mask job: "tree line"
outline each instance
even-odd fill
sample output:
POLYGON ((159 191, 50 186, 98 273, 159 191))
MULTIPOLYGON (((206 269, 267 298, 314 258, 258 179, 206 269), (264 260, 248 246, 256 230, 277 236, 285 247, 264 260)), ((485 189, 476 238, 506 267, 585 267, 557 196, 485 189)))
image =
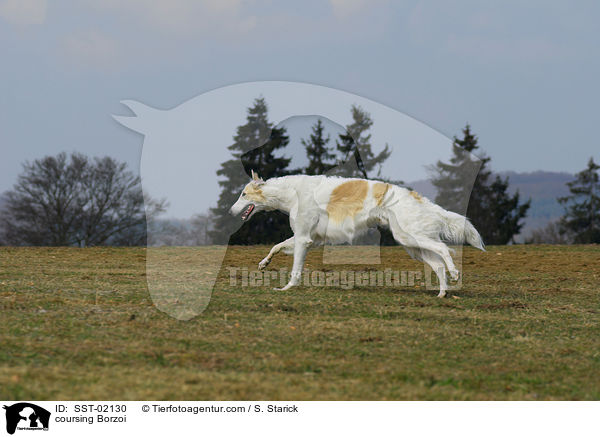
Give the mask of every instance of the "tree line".
POLYGON ((600 244, 600 179, 599 174, 600 166, 594 162, 593 157, 590 157, 586 168, 575 175, 575 179, 567 184, 570 194, 557 199, 564 209, 564 213, 562 217, 550 223, 544 228, 533 231, 531 236, 527 239, 525 243, 570 244, 600 244))
POLYGON ((320 118, 316 122, 309 137, 301 140, 308 162, 304 168, 290 168, 291 158, 282 156, 282 152, 289 143, 290 139, 284 127, 277 127, 268 120, 268 107, 264 98, 257 98, 248 110, 245 124, 238 127, 233 144, 228 147, 232 155, 231 159, 223 163, 216 174, 222 178, 219 182, 221 192, 216 206, 210 210, 214 220, 214 225, 210 235, 213 242, 219 244, 263 244, 279 242, 291 236, 288 217, 282 212, 258 212, 252 220, 240 226, 239 218, 231 216, 228 211, 231 206, 238 198, 242 189, 248 182, 248 175, 252 170, 256 171, 265 179, 297 174, 317 175, 326 174, 350 177, 367 177, 376 170, 379 175, 382 163, 391 155, 388 145, 377 155, 372 150, 370 130, 373 122, 369 114, 358 106, 352 106, 351 110, 353 122, 346 127, 346 131, 340 134, 333 145, 332 137, 325 135, 325 128, 320 118))
MULTIPOLYGON (((264 99, 256 99, 248 111, 246 124, 238 127, 234 142, 229 148, 232 153, 232 159, 222 164, 217 174, 222 178, 219 182, 222 190, 217 206, 211 210, 215 223, 211 236, 214 242, 221 244, 263 244, 280 242, 292 235, 287 218, 283 213, 260 212, 239 228, 239 219, 229 216, 228 211, 247 182, 251 170, 255 170, 265 179, 295 174, 319 175, 323 174, 386 180, 381 177, 381 165, 392 155, 387 143, 382 151, 375 154, 372 147, 370 130, 374 123, 369 113, 356 105, 351 107, 352 123, 334 140, 327 135, 320 119, 316 121, 308 138, 300 140, 305 149, 308 162, 304 168, 290 169, 290 159, 280 157, 276 152, 290 143, 284 128, 274 126, 268 120, 268 108, 264 99), (244 171, 240 171, 240 160, 244 171)), ((505 244, 512 241, 522 227, 530 202, 522 202, 518 192, 510 196, 508 179, 497 177, 491 180, 491 172, 488 167, 491 158, 484 156, 479 160, 472 160, 472 153, 478 152, 477 139, 467 124, 463 132, 463 138, 454 138, 453 149, 454 155, 449 163, 438 162, 430 168, 433 182, 437 189, 435 202, 447 209, 467 215, 480 232, 486 244, 505 244), (475 182, 471 194, 467 191, 475 177, 475 182)), ((393 237, 381 229, 381 244, 393 244, 393 237)), ((388 181, 402 185, 402 181, 388 181)))
MULTIPOLYGON (((279 242, 291 236, 288 217, 280 212, 260 212, 240 226, 239 218, 230 216, 228 211, 249 179, 250 170, 256 170, 264 179, 297 174, 317 175, 324 174, 385 180, 381 175, 381 166, 392 155, 387 143, 379 153, 374 153, 370 132, 374 122, 369 113, 355 105, 350 108, 352 122, 334 138, 327 134, 321 118, 315 122, 308 137, 301 139, 308 163, 300 168, 291 168, 291 159, 283 154, 290 140, 285 128, 275 126, 268 118, 268 107, 264 98, 257 98, 248 109, 245 123, 237 128, 230 147, 231 158, 222 164, 217 173, 221 190, 217 205, 204 215, 197 215, 188 220, 167 220, 159 218, 167 206, 165 200, 157 200, 142 191, 140 180, 125 165, 109 157, 91 159, 80 154, 50 156, 25 164, 13 188, 2 196, 0 207, 0 245, 68 246, 129 245, 265 244, 279 242)), ((522 201, 518 192, 510 195, 508 178, 493 175, 489 167, 491 159, 480 150, 477 138, 467 123, 460 138, 454 136, 451 159, 447 162, 439 161, 429 167, 432 183, 438 191, 434 201, 444 208, 466 215, 480 232, 486 244, 508 244, 520 232, 531 201, 522 201)), ((559 199, 566 212, 562 219, 533 234, 529 242, 559 242, 600 243, 600 185, 598 181, 598 167, 591 158, 587 169, 577 174, 576 179, 568 184, 572 195, 559 199)), ((381 244, 394 244, 391 235, 381 230, 381 244)), ((401 185, 402 181, 386 180, 401 185)))

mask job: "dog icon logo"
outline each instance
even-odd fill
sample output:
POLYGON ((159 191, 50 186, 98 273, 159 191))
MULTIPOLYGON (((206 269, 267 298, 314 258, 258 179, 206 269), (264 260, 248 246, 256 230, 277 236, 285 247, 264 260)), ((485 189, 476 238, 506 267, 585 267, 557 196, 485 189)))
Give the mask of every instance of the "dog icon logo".
POLYGON ((6 410, 6 429, 9 434, 14 434, 16 430, 48 430, 51 413, 45 409, 34 404, 22 402, 7 406, 2 407, 6 410))
MULTIPOLYGON (((370 133, 361 140, 360 134, 344 128, 348 108, 358 106, 377 119, 378 130, 372 144, 391 144, 388 179, 398 174, 407 180, 422 178, 419 171, 438 159, 443 162, 449 150, 453 150, 453 141, 425 124, 392 108, 348 92, 306 83, 275 81, 261 81, 236 84, 212 90, 169 109, 158 109, 133 100, 121 101, 132 112, 127 115, 113 115, 115 121, 144 136, 140 167, 143 191, 169 203, 173 215, 190 215, 217 202, 214 193, 222 192, 220 172, 226 158, 227 175, 234 175, 236 190, 226 193, 222 206, 224 211, 233 205, 253 170, 268 178, 264 166, 277 166, 260 151, 268 143, 267 150, 281 149, 270 143, 273 129, 295 132, 293 138, 305 137, 303 129, 317 119, 325 122, 335 142, 343 143, 338 162, 329 162, 335 167, 325 170, 326 176, 357 177, 363 179, 382 176, 364 164, 374 158, 362 153, 361 141, 369 141, 370 133), (244 119, 244 108, 257 96, 272 106, 267 121, 257 121, 259 128, 239 128, 244 119), (240 148, 232 149, 232 134, 236 145, 240 137, 240 148)), ((158 309, 179 320, 189 320, 199 315, 207 308, 227 254, 229 238, 241 229, 245 221, 232 216, 222 223, 223 239, 217 244, 198 249, 174 245, 148 244, 146 250, 146 282, 151 299, 158 309)), ((323 251, 323 263, 335 265, 360 264, 380 264, 380 235, 377 220, 370 220, 373 224, 361 238, 361 256, 357 257, 342 248, 326 245, 323 251)), ((469 198, 481 161, 473 155, 468 155, 469 164, 459 168, 463 172, 457 192, 469 198)), ((303 165, 306 154, 301 142, 291 144, 283 155, 273 155, 274 159, 292 159, 285 153, 294 153, 301 159, 291 166, 303 165)), ((169 232, 148 213, 147 218, 148 241, 169 232)), ((461 271, 462 247, 456 244, 456 270, 461 271)), ((257 212, 256 205, 247 210, 246 218, 257 212)), ((258 115, 248 113, 245 121, 254 120, 258 115)), ((329 191, 316 190, 326 198, 329 191)), ((326 207, 328 199, 317 200, 326 207)), ((406 202, 420 202, 410 197, 406 202)), ((274 137, 282 144, 282 136, 274 137)), ((445 260, 450 261, 450 256, 445 254, 445 260)), ((350 190, 345 195, 352 195, 354 191, 350 190)), ((430 281, 431 288, 438 288, 430 281)))

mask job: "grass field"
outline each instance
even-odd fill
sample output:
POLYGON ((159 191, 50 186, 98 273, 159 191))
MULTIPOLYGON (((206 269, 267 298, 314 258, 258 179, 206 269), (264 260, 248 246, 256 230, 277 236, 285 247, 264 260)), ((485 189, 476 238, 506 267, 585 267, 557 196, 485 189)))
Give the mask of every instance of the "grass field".
MULTIPOLYGON (((422 287, 301 287, 280 293, 264 286, 250 287, 230 286, 228 270, 223 269, 209 305, 203 314, 189 321, 179 321, 154 308, 145 284, 145 250, 140 248, 0 248, 0 399, 63 400, 256 399, 293 400, 599 400, 600 392, 600 246, 513 246, 488 248, 487 253, 466 249, 464 255, 464 280, 462 289, 441 300, 422 287)), ((423 269, 398 247, 383 248, 383 266, 334 266, 338 269, 423 269)), ((254 268, 269 249, 265 246, 229 248, 224 265, 254 268)), ((323 269, 320 250, 310 253, 307 264, 310 269, 323 269)), ((291 257, 279 255, 268 269, 291 266, 291 257)))

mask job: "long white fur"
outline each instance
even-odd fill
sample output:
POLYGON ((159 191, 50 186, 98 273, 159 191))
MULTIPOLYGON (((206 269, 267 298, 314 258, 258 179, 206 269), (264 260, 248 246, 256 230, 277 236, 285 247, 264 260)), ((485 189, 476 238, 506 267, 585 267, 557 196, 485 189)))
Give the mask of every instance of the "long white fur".
POLYGON ((464 216, 445 210, 427 199, 396 185, 390 185, 382 199, 373 197, 373 187, 381 181, 366 180, 369 187, 361 210, 339 222, 330 219, 327 209, 332 193, 337 187, 354 179, 335 177, 298 175, 270 179, 263 182, 253 171, 253 179, 229 211, 236 216, 252 203, 256 206, 248 218, 259 210, 281 210, 289 215, 294 236, 274 246, 266 257, 258 265, 263 270, 277 252, 293 253, 294 259, 290 282, 280 290, 286 290, 299 283, 307 250, 311 247, 324 244, 349 243, 372 227, 379 225, 389 228, 397 242, 404 246, 411 257, 429 264, 438 276, 440 284, 439 297, 445 297, 447 288, 446 269, 453 279, 458 279, 458 273, 445 242, 457 244, 467 243, 484 251, 483 243, 478 232, 464 216))

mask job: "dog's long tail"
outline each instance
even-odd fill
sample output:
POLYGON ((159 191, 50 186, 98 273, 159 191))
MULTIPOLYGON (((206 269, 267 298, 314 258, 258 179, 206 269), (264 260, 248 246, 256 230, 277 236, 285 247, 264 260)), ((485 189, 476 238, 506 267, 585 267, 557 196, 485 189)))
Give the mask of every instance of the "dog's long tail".
POLYGON ((476 248, 485 251, 483 240, 478 232, 466 217, 465 217, 453 212, 444 210, 442 214, 443 226, 441 237, 448 242, 458 244, 467 243, 476 248))

